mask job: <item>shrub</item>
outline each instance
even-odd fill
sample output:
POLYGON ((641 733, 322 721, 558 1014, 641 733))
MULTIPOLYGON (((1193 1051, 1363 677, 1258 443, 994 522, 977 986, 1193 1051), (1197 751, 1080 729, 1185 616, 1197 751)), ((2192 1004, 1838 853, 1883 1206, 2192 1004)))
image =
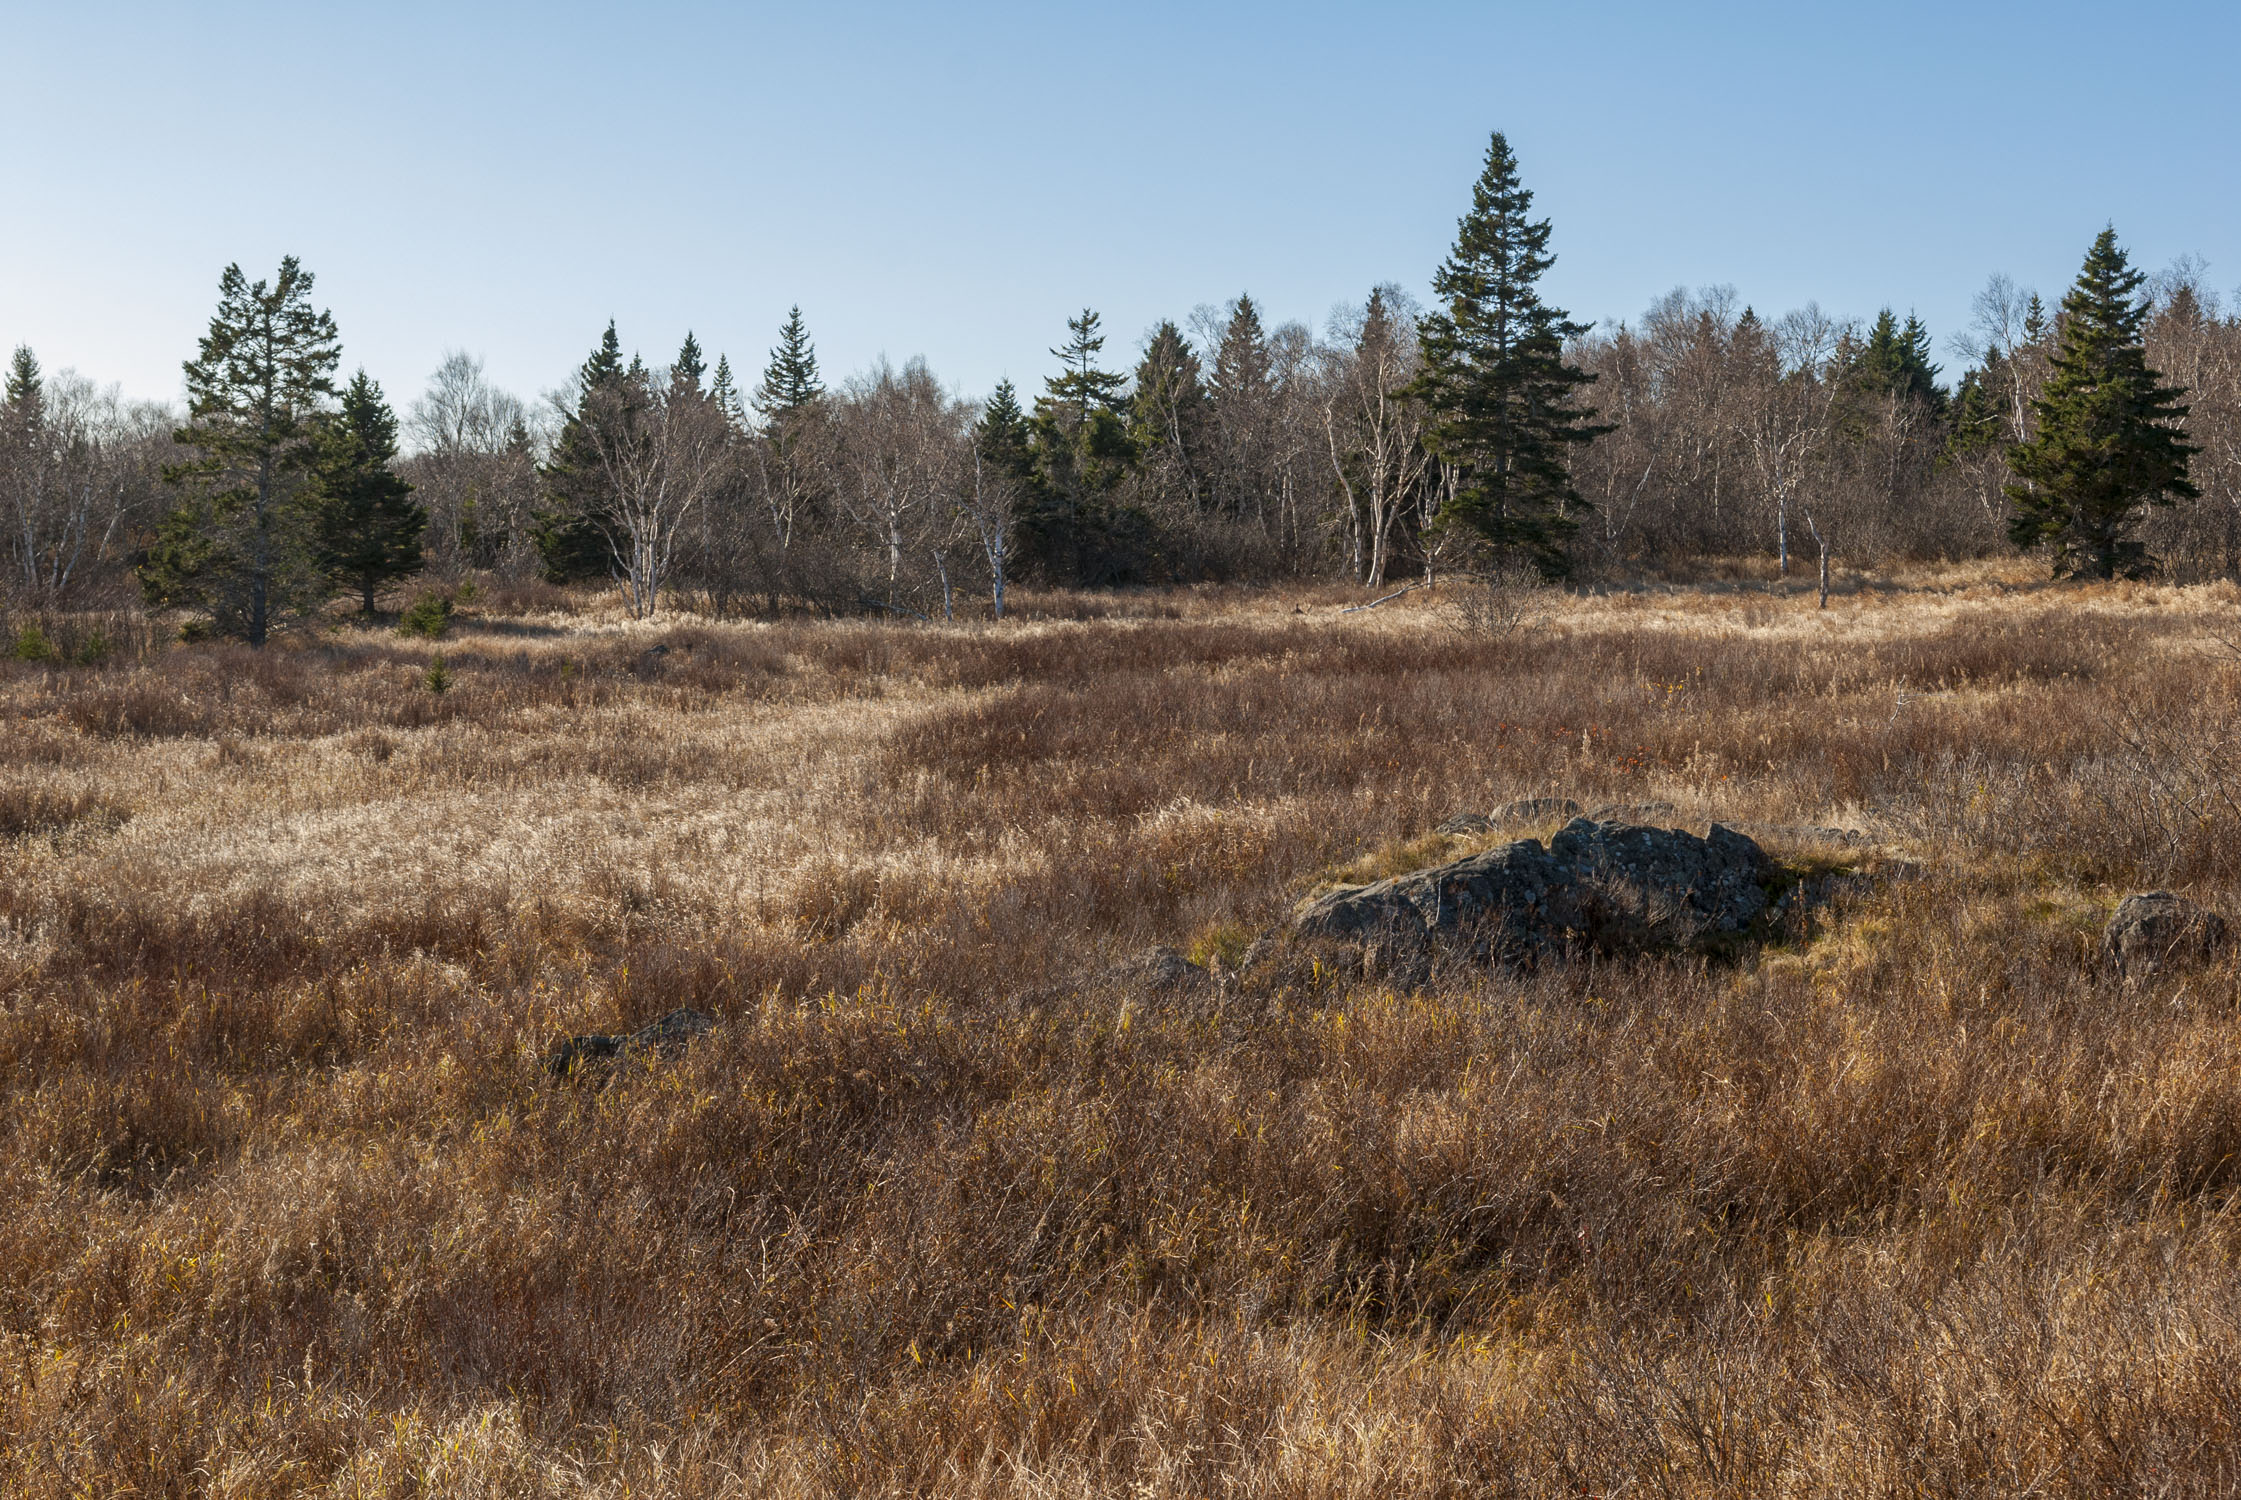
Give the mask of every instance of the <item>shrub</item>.
POLYGON ((433 640, 442 638, 448 630, 455 604, 452 596, 432 592, 421 595, 404 613, 399 624, 400 633, 433 640))
POLYGON ((26 662, 52 662, 60 659, 60 655, 37 623, 22 626, 17 635, 11 654, 15 660, 26 662))

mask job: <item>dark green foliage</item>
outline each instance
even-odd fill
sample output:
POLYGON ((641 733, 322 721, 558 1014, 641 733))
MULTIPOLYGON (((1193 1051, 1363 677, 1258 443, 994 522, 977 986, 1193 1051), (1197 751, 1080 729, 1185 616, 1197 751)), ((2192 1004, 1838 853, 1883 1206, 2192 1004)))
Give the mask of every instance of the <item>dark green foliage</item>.
POLYGON ((452 685, 453 677, 440 653, 432 657, 423 677, 424 684, 430 693, 440 696, 447 692, 452 685))
POLYGON ((318 565, 318 470, 340 344, 332 318, 309 303, 314 277, 288 256, 273 282, 248 283, 237 265, 228 265, 221 279, 221 300, 197 358, 185 365, 189 420, 174 437, 195 456, 165 472, 185 497, 163 522, 138 572, 150 604, 206 612, 213 630, 261 645, 280 616, 317 605, 326 595, 327 581, 318 565))
POLYGON ((1867 337, 1854 356, 1846 376, 1856 391, 1879 396, 1919 400, 1935 414, 1943 414, 1947 394, 1935 382, 1939 367, 1930 360, 1931 342, 1927 328, 1911 313, 1902 328, 1888 307, 1880 312, 1867 337))
POLYGON ((609 535, 614 499, 600 456, 601 442, 614 436, 604 429, 635 416, 636 405, 629 394, 643 383, 643 369, 635 359, 627 368, 621 358, 616 327, 611 320, 598 347, 579 370, 577 401, 541 474, 545 502, 537 516, 533 533, 546 581, 562 584, 610 576, 614 560, 609 535))
POLYGON ((1951 424, 1946 443, 1946 457, 1959 458, 1989 452, 2003 442, 2003 416, 2000 404, 1991 393, 1988 382, 1989 370, 1971 369, 1965 373, 1950 407, 1951 424))
POLYGON ((1009 379, 1000 381, 987 402, 982 416, 975 428, 975 442, 982 461, 996 468, 1008 478, 1024 483, 1033 481, 1035 464, 1031 424, 1017 401, 1016 389, 1009 379))
POLYGON ((744 403, 740 395, 727 357, 719 355, 709 395, 733 429, 743 430, 746 426, 746 415, 744 403))
POLYGON ((2049 546, 2056 576, 2139 577, 2153 571, 2156 562, 2132 534, 2144 508, 2198 495, 2188 478, 2189 457, 2198 450, 2184 441, 2182 389, 2166 386, 2146 362, 2142 333, 2150 307, 2138 293, 2145 276, 2131 268, 2109 227, 2097 237, 2062 308, 2051 374, 2032 407, 2037 435, 2009 450, 2008 463, 2017 480, 2005 488, 2012 507, 2009 536, 2020 549, 2049 546))
POLYGON ((59 660, 60 654, 39 625, 34 622, 20 628, 10 654, 14 660, 30 663, 45 663, 59 660))
POLYGON ((401 634, 431 639, 440 639, 447 633, 455 607, 454 596, 430 591, 421 595, 401 616, 398 629, 401 634))
POLYGON ((1162 321, 1155 331, 1138 366, 1129 405, 1131 435, 1140 451, 1148 452, 1165 447, 1187 455, 1196 453, 1198 429, 1204 418, 1207 396, 1198 356, 1173 321, 1162 321))
POLYGON ((1163 321, 1156 329, 1137 368, 1129 404, 1129 436, 1139 456, 1140 478, 1151 497, 1194 510, 1201 500, 1205 431, 1209 405, 1198 356, 1173 321, 1163 321))
POLYGON ((30 347, 19 345, 14 349, 0 402, 13 419, 35 426, 44 407, 43 379, 37 361, 30 347))
POLYGON ((673 381, 695 391, 703 389, 703 379, 707 372, 704 356, 695 336, 688 329, 672 367, 671 376, 673 381))
POLYGON ((392 469, 397 451, 397 422, 378 385, 360 369, 343 393, 340 414, 327 425, 318 471, 318 567, 332 582, 359 594, 364 613, 374 614, 377 590, 420 571, 427 513, 412 496, 413 488, 392 469))
POLYGON ((1018 517, 1024 556, 1052 578, 1096 586, 1136 582, 1145 577, 1152 530, 1142 513, 1118 502, 1114 494, 1137 454, 1119 403, 1126 377, 1101 369, 1095 362, 1104 342, 1096 312, 1087 309, 1068 323, 1070 340, 1050 352, 1063 361, 1061 372, 1048 380, 1031 422, 1036 477, 1018 517))
POLYGON ((1120 395, 1127 382, 1122 375, 1100 369, 1096 361, 1105 341, 1100 331, 1100 315, 1086 307, 1078 318, 1068 319, 1069 340, 1049 352, 1063 362, 1062 372, 1046 383, 1047 396, 1037 405, 1069 415, 1075 425, 1087 424, 1099 413, 1117 413, 1120 395))
POLYGON ((814 350, 798 305, 792 307, 753 399, 754 410, 766 425, 782 426, 794 413, 818 400, 824 394, 814 350))
POLYGON ((1570 569, 1565 547, 1587 505, 1569 477, 1569 451, 1612 429, 1592 424, 1592 411, 1577 404, 1581 390, 1596 377, 1566 362, 1565 343, 1587 329, 1542 301, 1535 287, 1555 259, 1547 250, 1551 224, 1529 218, 1533 195, 1521 185, 1514 156, 1503 135, 1495 133, 1453 251, 1433 278, 1440 304, 1419 322, 1425 368, 1408 390, 1429 409, 1425 445, 1442 459, 1460 467, 1462 479, 1440 520, 1467 525, 1494 547, 1524 552, 1545 575, 1560 576, 1570 569))

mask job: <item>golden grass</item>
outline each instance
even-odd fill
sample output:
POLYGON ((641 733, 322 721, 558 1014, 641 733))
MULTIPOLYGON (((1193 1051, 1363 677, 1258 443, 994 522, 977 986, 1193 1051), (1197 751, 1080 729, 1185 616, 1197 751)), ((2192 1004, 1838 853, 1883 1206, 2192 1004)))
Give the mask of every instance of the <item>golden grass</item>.
POLYGON ((2232 965, 2124 981, 2095 959, 2097 923, 2125 890, 2169 884, 2231 909, 2240 875, 2231 589, 2046 589, 1982 569, 1812 601, 1738 587, 1565 599, 1542 628, 1491 641, 1456 634, 1422 595, 1355 615, 1339 590, 1031 600, 1030 618, 995 625, 626 625, 538 596, 433 644, 345 632, 252 653, 201 646, 91 669, 0 666, 0 1493, 14 1495, 2218 1494, 2241 1487, 2241 1038, 2232 965), (1313 880, 1476 845, 1424 836, 1450 813, 1545 794, 1676 804, 1680 820, 1858 827, 1925 869, 1746 959, 1445 972, 1410 993, 1277 967, 1188 1002, 1119 993, 1113 961, 1154 941, 1230 964, 1313 880), (630 1027, 689 1003, 725 1023, 679 1062, 637 1062, 604 1087, 548 1082, 537 1060, 558 1035, 630 1027))

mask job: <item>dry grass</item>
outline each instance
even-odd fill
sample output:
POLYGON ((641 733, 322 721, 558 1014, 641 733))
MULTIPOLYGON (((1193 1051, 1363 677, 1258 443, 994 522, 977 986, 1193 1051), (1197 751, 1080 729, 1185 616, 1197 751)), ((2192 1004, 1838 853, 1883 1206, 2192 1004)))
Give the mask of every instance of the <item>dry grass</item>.
POLYGON ((10 1495, 1376 1495, 2225 1494, 2241 1487, 2241 1025, 2230 966, 2125 982, 2094 960, 2097 923, 2124 890, 2175 885, 2232 910, 2241 879, 2230 590, 2035 590, 1989 574, 1840 597, 1827 613, 1755 590, 1670 591, 1557 602, 1546 624, 1487 640, 1453 632, 1429 596, 1347 616, 1337 593, 1047 600, 1007 625, 622 626, 525 595, 436 645, 346 634, 254 653, 199 646, 90 669, 0 665, 0 1491, 10 1495), (1682 818, 1861 828, 1927 870, 1750 959, 1450 974, 1407 994, 1310 975, 1237 982, 1187 1005, 1122 992, 1107 966, 1151 941, 1230 956, 1321 874, 1387 869, 1449 813, 1545 794, 1677 804, 1682 818), (640 1063, 604 1088, 547 1082, 536 1059, 558 1034, 631 1026, 688 1003, 725 1022, 680 1062, 640 1063), (440 697, 422 681, 436 649, 454 676, 440 697))

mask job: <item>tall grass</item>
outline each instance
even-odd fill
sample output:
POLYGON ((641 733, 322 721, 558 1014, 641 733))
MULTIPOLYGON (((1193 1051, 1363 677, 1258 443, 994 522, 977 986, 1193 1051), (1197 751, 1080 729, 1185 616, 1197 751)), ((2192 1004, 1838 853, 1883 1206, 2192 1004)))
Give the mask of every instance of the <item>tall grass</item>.
POLYGON ((645 627, 464 613, 442 647, 451 690, 422 686, 430 645, 374 635, 0 669, 0 1490, 10 1495, 2211 1494, 2241 1487, 2240 1050, 2232 964, 2125 980, 2095 958, 2096 926, 2123 891, 2164 884, 2234 906, 2231 734, 2241 673, 2219 649, 2221 590, 2012 591, 1982 584, 1800 606, 1741 591, 1570 600, 1542 626, 1489 641, 1452 632, 1430 599, 1344 616, 1322 595, 1060 600, 1004 627, 821 623, 645 627), (1144 944, 1231 949, 1333 868, 1386 858, 1451 814, 1541 794, 1676 804, 1681 820, 1860 829, 1923 871, 1840 905, 1812 933, 1738 960, 1586 962, 1521 974, 1449 969, 1408 990, 1277 965, 1163 996, 1113 964, 1144 944), (680 1060, 639 1059, 603 1083, 553 1084, 537 1062, 558 1035, 634 1026, 686 1004, 724 1023, 680 1060))

